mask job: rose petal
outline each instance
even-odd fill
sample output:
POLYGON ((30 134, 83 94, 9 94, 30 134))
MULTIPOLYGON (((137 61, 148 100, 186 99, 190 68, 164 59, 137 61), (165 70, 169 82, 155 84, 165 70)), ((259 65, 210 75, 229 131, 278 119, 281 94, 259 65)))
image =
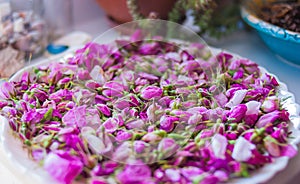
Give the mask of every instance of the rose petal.
POLYGON ((83 163, 77 158, 67 153, 59 154, 62 152, 56 153, 50 152, 44 161, 44 169, 54 178, 58 181, 64 183, 69 184, 80 174, 83 169, 83 163))
POLYGON ((223 159, 225 159, 225 154, 228 142, 226 137, 220 134, 216 134, 212 139, 211 145, 215 156, 218 158, 223 159))
POLYGON ((233 96, 229 101, 229 102, 225 104, 225 107, 231 108, 241 103, 244 99, 247 93, 247 90, 239 90, 235 92, 233 96))
POLYGON ((232 154, 232 158, 233 158, 237 161, 247 161, 251 158, 252 154, 252 150, 255 149, 255 145, 250 142, 243 137, 241 135, 236 141, 234 145, 234 148, 232 154))
POLYGON ((163 92, 161 88, 154 86, 147 86, 146 88, 142 89, 141 93, 141 97, 147 100, 149 100, 157 97, 161 97, 163 92))

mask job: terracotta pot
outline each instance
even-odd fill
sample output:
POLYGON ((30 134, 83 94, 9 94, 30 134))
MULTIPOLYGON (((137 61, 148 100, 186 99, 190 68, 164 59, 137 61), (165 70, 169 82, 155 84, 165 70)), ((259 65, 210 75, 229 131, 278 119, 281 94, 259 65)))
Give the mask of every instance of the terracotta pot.
MULTIPOLYGON (((116 22, 119 23, 123 23, 127 22, 132 21, 132 17, 129 13, 129 11, 127 7, 127 0, 96 0, 96 1, 104 10, 108 16, 116 22)), ((154 12, 158 13, 159 18, 163 19, 167 19, 168 18, 168 14, 172 9, 176 1, 177 0, 138 0, 138 5, 140 12, 144 17, 148 17, 148 16, 150 12, 154 12)))

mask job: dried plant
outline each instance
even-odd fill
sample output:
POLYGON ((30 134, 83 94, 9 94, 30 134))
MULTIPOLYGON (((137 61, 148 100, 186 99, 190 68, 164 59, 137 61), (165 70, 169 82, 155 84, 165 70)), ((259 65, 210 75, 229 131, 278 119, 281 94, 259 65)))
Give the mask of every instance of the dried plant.
MULTIPOLYGON (((201 35, 206 34, 212 37, 219 38, 237 29, 239 24, 240 20, 239 10, 240 0, 177 0, 173 8, 169 13, 168 20, 179 23, 182 23, 187 12, 191 11, 194 18, 194 25, 199 28, 198 33, 201 35)), ((129 11, 135 21, 144 18, 145 18, 139 11, 137 4, 137 0, 127 0, 129 11)))

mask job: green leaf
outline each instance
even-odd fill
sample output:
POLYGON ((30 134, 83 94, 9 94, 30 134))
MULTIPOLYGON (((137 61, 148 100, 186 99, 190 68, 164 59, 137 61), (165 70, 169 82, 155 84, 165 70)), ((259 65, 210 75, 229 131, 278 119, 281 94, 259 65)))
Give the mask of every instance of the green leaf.
POLYGON ((173 140, 178 140, 187 139, 187 137, 186 136, 174 133, 170 133, 170 135, 169 133, 167 137, 170 138, 175 139, 173 140))
POLYGON ((154 131, 155 134, 161 137, 166 137, 167 135, 166 131, 162 130, 158 130, 154 131))
POLYGON ((201 182, 204 178, 204 176, 202 175, 200 175, 196 177, 193 179, 193 184, 197 184, 201 183, 201 182))
POLYGON ((26 139, 25 141, 24 139, 24 144, 28 146, 31 146, 32 145, 30 140, 26 139))
POLYGON ((47 112, 45 113, 43 118, 42 121, 42 122, 46 121, 51 120, 53 112, 53 108, 51 108, 53 107, 49 108, 47 112))

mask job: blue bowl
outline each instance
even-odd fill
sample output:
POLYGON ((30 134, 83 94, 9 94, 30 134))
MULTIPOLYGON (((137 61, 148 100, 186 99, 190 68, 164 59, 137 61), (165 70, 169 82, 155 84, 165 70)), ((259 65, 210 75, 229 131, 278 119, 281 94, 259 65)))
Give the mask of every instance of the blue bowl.
MULTIPOLYGON (((290 31, 272 24, 264 21, 256 16, 255 10, 253 10, 253 7, 259 8, 259 5, 255 6, 251 6, 244 4, 241 8, 241 15, 243 19, 246 23, 257 31, 260 37, 264 42, 273 52, 281 57, 286 60, 294 63, 300 66, 300 33, 290 31)), ((251 2, 251 0, 249 0, 248 3, 253 3, 258 1, 251 2)))

